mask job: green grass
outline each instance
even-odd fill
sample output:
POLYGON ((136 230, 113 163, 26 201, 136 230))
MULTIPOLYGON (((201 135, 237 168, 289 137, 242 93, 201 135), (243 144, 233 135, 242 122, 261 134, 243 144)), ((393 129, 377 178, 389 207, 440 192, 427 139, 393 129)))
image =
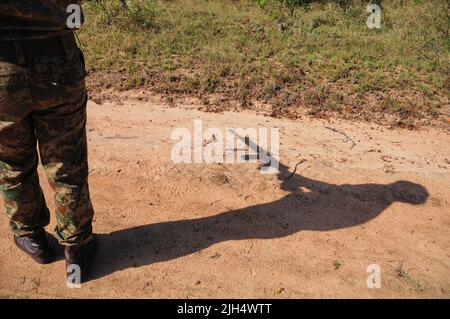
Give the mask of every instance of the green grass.
POLYGON ((284 5, 277 1, 227 0, 201 0, 131 1, 128 9, 122 8, 119 1, 107 0, 100 1, 85 1, 86 22, 80 34, 89 69, 95 80, 90 83, 96 90, 105 85, 123 89, 147 86, 159 92, 196 94, 203 96, 213 93, 222 93, 231 99, 240 101, 242 106, 249 107, 254 99, 270 102, 281 113, 288 109, 308 109, 313 115, 329 111, 356 114, 366 110, 389 112, 404 110, 418 117, 435 113, 450 96, 450 4, 445 1, 394 0, 382 2, 382 29, 367 29, 366 1, 302 1, 310 3, 294 7, 284 5))

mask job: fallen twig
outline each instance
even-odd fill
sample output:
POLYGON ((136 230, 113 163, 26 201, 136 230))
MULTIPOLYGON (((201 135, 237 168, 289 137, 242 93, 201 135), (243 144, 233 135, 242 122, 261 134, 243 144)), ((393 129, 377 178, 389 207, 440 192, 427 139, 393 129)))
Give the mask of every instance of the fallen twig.
POLYGON ((345 137, 343 141, 345 143, 349 141, 353 142, 352 143, 351 149, 356 146, 356 144, 353 139, 344 132, 341 130, 334 128, 326 126, 325 127, 325 128, 332 131, 342 135, 345 137))
POLYGON ((287 180, 291 178, 295 175, 298 165, 303 164, 301 163, 306 162, 306 159, 302 159, 302 160, 298 162, 295 166, 293 172, 285 179, 287 180))

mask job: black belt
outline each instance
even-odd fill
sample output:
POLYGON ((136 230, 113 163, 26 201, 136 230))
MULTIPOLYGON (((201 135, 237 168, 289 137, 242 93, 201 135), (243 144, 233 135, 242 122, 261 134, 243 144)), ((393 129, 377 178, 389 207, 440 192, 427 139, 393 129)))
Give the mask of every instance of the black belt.
POLYGON ((35 58, 45 56, 56 56, 65 54, 68 51, 77 47, 77 46, 73 31, 65 34, 47 38, 41 39, 11 40, 0 40, 0 58, 10 59, 13 58, 20 58, 20 56, 26 59, 35 58))

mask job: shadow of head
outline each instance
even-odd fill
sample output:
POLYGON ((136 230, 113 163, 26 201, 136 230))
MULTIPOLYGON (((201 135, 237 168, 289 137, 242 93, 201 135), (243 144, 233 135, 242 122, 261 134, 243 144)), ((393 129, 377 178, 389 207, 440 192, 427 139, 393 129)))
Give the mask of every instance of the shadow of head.
POLYGON ((414 183, 406 181, 398 181, 390 184, 391 193, 393 197, 394 201, 396 201, 416 205, 418 205, 426 202, 426 201, 429 196, 429 194, 425 187, 421 185, 414 183))

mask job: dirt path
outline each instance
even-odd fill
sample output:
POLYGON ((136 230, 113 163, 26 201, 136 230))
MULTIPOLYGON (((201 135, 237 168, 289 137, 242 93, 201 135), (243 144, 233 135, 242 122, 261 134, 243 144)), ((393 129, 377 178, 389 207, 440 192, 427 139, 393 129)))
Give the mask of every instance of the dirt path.
MULTIPOLYGON (((0 262, 0 296, 9 297, 347 297, 450 297, 450 135, 431 129, 417 131, 391 130, 375 125, 337 121, 329 122, 305 119, 296 121, 272 119, 249 112, 216 114, 197 111, 195 105, 172 109, 157 101, 143 103, 128 102, 121 105, 106 103, 102 105, 89 104, 90 178, 92 197, 96 211, 95 226, 100 250, 96 258, 94 279, 77 289, 66 288, 62 260, 47 266, 37 266, 13 245, 5 216, 1 217, 0 262), (289 172, 285 170, 279 175, 261 175, 257 164, 174 164, 170 158, 172 146, 171 133, 177 127, 193 128, 193 119, 202 119, 205 127, 276 127, 280 129, 280 160, 291 172, 298 161, 305 160, 298 166, 296 175, 286 181, 289 172), (367 266, 377 263, 381 269, 381 289, 367 288, 367 266), (354 149, 338 134, 324 126, 343 130, 356 142, 354 149)), ((49 186, 43 182, 46 195, 50 199, 49 186)))

